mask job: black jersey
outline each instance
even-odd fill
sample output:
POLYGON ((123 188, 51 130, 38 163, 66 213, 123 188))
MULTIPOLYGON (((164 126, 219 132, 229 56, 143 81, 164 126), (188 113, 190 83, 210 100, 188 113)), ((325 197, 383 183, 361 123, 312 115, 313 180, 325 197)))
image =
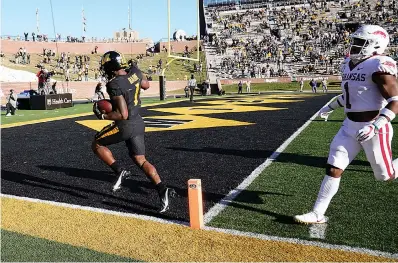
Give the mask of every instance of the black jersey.
MULTIPOLYGON (((138 68, 133 66, 126 75, 121 75, 117 76, 110 81, 106 85, 107 91, 113 104, 112 98, 115 96, 123 96, 126 102, 128 109, 128 117, 127 121, 137 120, 137 117, 141 118, 139 114, 139 110, 141 105, 140 94, 140 83, 142 79, 142 72, 138 68)), ((116 123, 125 122, 123 121, 116 121, 116 123)), ((115 107, 115 105, 112 106, 115 107)))

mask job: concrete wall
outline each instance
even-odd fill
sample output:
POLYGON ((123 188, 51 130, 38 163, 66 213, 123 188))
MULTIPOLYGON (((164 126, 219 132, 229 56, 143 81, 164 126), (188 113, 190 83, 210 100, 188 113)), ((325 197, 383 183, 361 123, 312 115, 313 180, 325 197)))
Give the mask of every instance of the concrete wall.
MULTIPOLYGON (((1 52, 8 54, 13 54, 17 52, 21 47, 25 47, 28 53, 35 54, 40 54, 43 52, 43 48, 54 50, 58 47, 58 52, 68 52, 78 54, 90 54, 94 50, 95 46, 99 46, 98 47, 97 53, 103 53, 110 50, 116 50, 125 54, 145 54, 147 45, 146 43, 76 43, 54 42, 40 42, 24 41, 4 40, 0 40, 1 48, 1 52)), ((185 45, 188 45, 190 49, 196 46, 196 41, 186 41, 182 42, 173 42, 174 51, 180 53, 184 51, 185 45)), ((159 47, 162 48, 163 44, 167 46, 167 42, 162 42, 159 47)))
MULTIPOLYGON (((59 81, 57 84, 57 90, 60 92, 64 92, 73 93, 73 100, 82 99, 89 99, 93 97, 95 88, 97 82, 66 82, 59 81)), ((37 82, 10 82, 6 83, 2 82, 1 85, 1 90, 5 96, 1 98, 1 105, 5 105, 6 101, 5 97, 9 94, 9 89, 14 89, 17 94, 26 90, 31 90, 29 89, 37 90, 37 82)), ((141 90, 141 96, 159 96, 159 81, 151 81, 150 83, 151 87, 147 90, 141 90)), ((167 81, 167 91, 182 89, 186 86, 187 82, 185 81, 167 81)))

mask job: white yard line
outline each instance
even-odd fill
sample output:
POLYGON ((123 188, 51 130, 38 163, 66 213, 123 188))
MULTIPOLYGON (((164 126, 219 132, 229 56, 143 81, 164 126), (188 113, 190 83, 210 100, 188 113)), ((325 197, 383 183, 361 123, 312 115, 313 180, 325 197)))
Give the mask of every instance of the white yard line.
POLYGON ((328 224, 326 223, 322 224, 311 224, 309 227, 309 234, 310 238, 323 239, 327 238, 326 237, 326 232, 328 224))
POLYGON ((71 204, 59 202, 44 200, 34 198, 24 197, 12 195, 4 194, 0 194, 0 198, 5 198, 21 200, 35 203, 39 203, 52 205, 56 206, 61 207, 76 209, 88 211, 100 213, 120 216, 125 217, 129 217, 144 220, 154 221, 155 222, 169 224, 176 224, 188 226, 189 224, 188 222, 184 222, 175 220, 169 220, 158 218, 153 216, 149 216, 132 213, 121 212, 110 210, 104 209, 85 206, 71 204))
MULTIPOLYGON (((209 223, 211 220, 227 207, 230 202, 231 202, 244 190, 269 166, 275 161, 278 157, 288 146, 318 115, 319 111, 318 111, 292 135, 268 158, 259 166, 238 186, 234 189, 229 192, 224 198, 211 208, 208 211, 204 216, 204 220, 205 224, 209 223)), ((325 106, 331 102, 335 98, 332 98, 325 106)))

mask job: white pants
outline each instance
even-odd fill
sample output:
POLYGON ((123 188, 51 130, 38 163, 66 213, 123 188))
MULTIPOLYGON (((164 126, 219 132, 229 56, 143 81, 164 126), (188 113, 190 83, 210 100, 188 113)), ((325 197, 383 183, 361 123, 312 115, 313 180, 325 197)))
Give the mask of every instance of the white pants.
POLYGON ((392 161, 392 156, 391 143, 393 135, 393 130, 390 122, 380 129, 378 134, 375 135, 372 139, 362 143, 359 143, 356 139, 356 134, 358 130, 371 123, 372 122, 354 122, 346 118, 344 121, 342 126, 334 138, 330 146, 330 151, 327 163, 344 171, 361 150, 363 148, 365 152, 367 159, 371 165, 376 180, 384 181, 389 180, 393 180, 395 177, 395 173, 392 161))

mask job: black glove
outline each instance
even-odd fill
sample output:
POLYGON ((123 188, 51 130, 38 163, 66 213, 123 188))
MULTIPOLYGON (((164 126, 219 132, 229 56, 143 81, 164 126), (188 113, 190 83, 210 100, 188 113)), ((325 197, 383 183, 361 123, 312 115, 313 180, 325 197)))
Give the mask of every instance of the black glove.
POLYGON ((98 119, 103 120, 103 114, 99 108, 97 103, 96 101, 93 105, 93 112, 97 117, 98 119))

